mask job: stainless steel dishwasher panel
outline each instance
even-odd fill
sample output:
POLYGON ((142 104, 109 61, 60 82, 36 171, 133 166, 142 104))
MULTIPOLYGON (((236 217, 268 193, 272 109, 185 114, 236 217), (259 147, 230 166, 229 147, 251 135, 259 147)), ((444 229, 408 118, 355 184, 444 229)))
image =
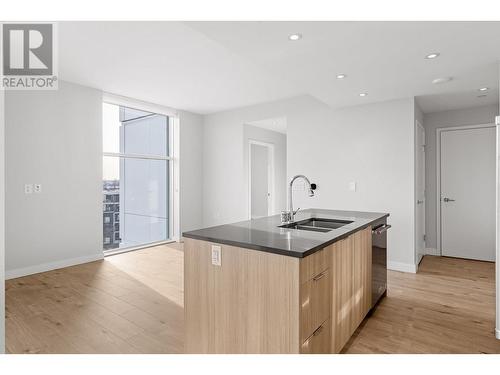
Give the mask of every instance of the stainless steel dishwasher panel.
POLYGON ((372 307, 374 307, 379 300, 386 294, 387 286, 387 231, 391 226, 386 223, 386 219, 385 218, 375 222, 372 226, 372 307))

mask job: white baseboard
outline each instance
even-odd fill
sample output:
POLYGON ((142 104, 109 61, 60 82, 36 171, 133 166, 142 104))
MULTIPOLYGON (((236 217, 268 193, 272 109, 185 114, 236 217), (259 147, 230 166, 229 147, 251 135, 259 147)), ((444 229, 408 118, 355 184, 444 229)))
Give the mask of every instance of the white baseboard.
POLYGON ((426 248, 425 250, 425 254, 428 255, 439 256, 441 255, 439 250, 435 248, 426 248))
POLYGON ((59 261, 46 263, 38 265, 22 268, 10 270, 6 270, 5 275, 5 279, 7 280, 25 276, 34 274, 53 270, 76 265, 90 262, 100 260, 104 258, 103 254, 96 254, 87 256, 75 258, 59 261))
POLYGON ((388 263, 387 261, 387 268, 390 270, 411 273, 416 273, 417 271, 417 266, 414 264, 410 264, 398 262, 393 262, 389 261, 388 263))

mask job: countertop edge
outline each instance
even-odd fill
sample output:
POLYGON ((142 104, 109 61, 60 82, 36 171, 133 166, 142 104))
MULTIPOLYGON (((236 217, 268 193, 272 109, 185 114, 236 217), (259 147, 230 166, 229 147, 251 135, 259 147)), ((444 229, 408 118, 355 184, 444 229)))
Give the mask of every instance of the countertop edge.
POLYGON ((320 244, 304 252, 298 252, 269 247, 247 243, 240 242, 231 240, 227 240, 194 234, 190 231, 182 233, 182 237, 188 238, 221 244, 243 248, 247 248, 249 249, 297 258, 304 258, 326 247, 347 237, 356 232, 366 228, 375 222, 386 218, 391 215, 387 213, 383 215, 347 232, 340 235, 339 236, 320 244))

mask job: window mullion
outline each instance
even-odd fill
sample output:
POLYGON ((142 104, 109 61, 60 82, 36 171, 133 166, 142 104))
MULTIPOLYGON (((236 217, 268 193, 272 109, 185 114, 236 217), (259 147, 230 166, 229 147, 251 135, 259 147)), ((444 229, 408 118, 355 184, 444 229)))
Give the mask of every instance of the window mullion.
POLYGON ((172 160, 173 158, 169 156, 151 155, 133 154, 119 153, 107 152, 103 152, 103 156, 114 157, 128 158, 139 159, 160 160, 172 160))

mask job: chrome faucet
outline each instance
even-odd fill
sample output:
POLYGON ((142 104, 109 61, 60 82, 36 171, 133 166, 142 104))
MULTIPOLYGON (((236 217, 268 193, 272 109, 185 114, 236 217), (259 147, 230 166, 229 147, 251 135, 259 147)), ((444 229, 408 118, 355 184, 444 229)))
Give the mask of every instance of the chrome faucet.
POLYGON ((300 209, 300 208, 294 211, 293 206, 292 192, 293 184, 297 179, 302 178, 307 183, 309 190, 309 196, 312 197, 314 196, 314 190, 317 186, 315 184, 311 184, 309 180, 306 176, 302 175, 295 175, 291 180, 289 184, 288 199, 288 205, 286 211, 282 211, 281 216, 281 222, 285 223, 293 221, 296 214, 300 209))

